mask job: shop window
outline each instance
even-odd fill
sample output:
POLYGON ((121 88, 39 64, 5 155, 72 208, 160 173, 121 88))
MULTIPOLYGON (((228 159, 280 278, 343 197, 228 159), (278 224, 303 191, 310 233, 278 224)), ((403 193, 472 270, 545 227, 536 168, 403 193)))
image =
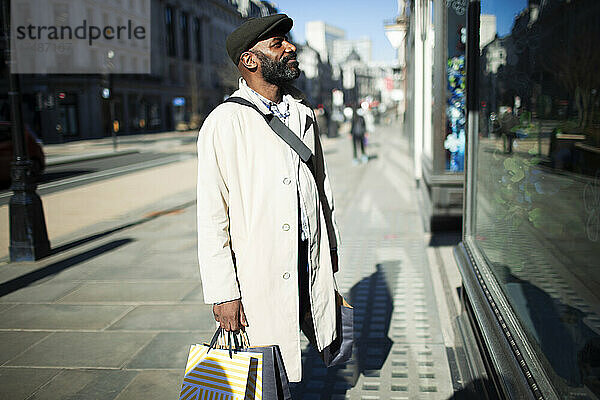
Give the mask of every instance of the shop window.
POLYGON ((202 52, 203 48, 202 43, 202 26, 200 18, 196 17, 195 19, 194 17, 194 37, 195 43, 196 61, 200 63, 203 62, 203 57, 202 52))
POLYGON ((182 40, 183 52, 183 59, 190 59, 190 52, 189 33, 188 18, 188 14, 184 13, 181 13, 180 18, 180 32, 182 40))
POLYGON ((164 13, 165 19, 165 26, 167 54, 170 56, 176 56, 175 30, 175 27, 173 19, 174 17, 174 12, 173 7, 167 6, 164 13))
POLYGON ((506 311, 514 314, 538 360, 561 398, 600 399, 600 75, 600 23, 600 2, 591 0, 507 2, 500 0, 481 0, 481 32, 495 30, 494 39, 480 47, 478 97, 479 111, 478 130, 471 133, 476 149, 473 179, 466 184, 475 190, 467 219, 467 243, 482 256, 513 309, 506 311))

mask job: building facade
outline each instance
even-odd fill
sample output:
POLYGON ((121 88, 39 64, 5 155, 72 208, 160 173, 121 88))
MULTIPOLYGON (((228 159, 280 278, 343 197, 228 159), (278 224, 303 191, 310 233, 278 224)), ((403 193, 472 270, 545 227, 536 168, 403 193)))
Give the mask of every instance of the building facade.
POLYGON ((366 63, 370 63, 372 60, 372 43, 369 37, 365 38, 353 40, 347 39, 337 39, 333 41, 333 44, 331 58, 332 65, 339 65, 344 62, 353 51, 357 53, 361 60, 366 63))
POLYGON ((329 25, 322 21, 310 21, 305 24, 305 34, 306 42, 309 46, 318 51, 322 61, 325 62, 332 62, 334 42, 336 40, 345 38, 346 32, 342 29, 329 25))
MULTIPOLYGON (((113 128, 117 135, 133 133, 196 129, 211 110, 237 88, 238 72, 225 52, 225 40, 228 34, 243 22, 243 15, 267 15, 277 10, 269 1, 200 0, 138 0, 132 1, 108 0, 89 8, 87 19, 112 23, 111 18, 123 18, 143 4, 150 4, 151 32, 151 74, 72 74, 20 75, 25 122, 47 143, 111 136, 113 128), (103 94, 110 93, 107 99, 103 94)), ((129 56, 117 54, 113 62, 121 62, 120 58, 129 56)), ((103 46, 108 55, 111 48, 103 46)), ((55 19, 60 21, 61 15, 56 14, 55 19)), ((3 69, 2 74, 6 77, 7 70, 3 69)), ((106 58, 105 53, 97 56, 106 58)))

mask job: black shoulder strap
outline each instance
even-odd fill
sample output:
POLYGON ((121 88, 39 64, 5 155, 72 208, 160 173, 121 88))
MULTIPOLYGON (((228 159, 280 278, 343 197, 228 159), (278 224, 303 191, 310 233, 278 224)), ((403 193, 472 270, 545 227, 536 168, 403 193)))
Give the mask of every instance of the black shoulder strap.
MULTIPOLYGON (((257 111, 265 120, 272 130, 293 149, 308 166, 313 176, 316 183, 322 205, 325 207, 324 213, 326 224, 328 237, 331 249, 337 249, 337 241, 334 230, 331 215, 331 210, 325 194, 323 181, 317 178, 316 170, 317 166, 312 152, 302 141, 299 137, 295 134, 278 118, 271 114, 267 115, 262 113, 256 105, 245 99, 237 96, 228 98, 224 103, 231 102, 250 107, 257 111)), ((315 124, 315 147, 320 146, 318 124, 315 124)), ((324 168, 322 160, 320 167, 323 171, 322 175, 324 178, 324 168)))
POLYGON ((257 106, 251 102, 241 97, 229 97, 224 103, 230 102, 235 103, 253 108, 262 116, 273 131, 297 153, 302 160, 304 162, 310 165, 311 159, 313 155, 311 151, 294 132, 289 129, 279 118, 271 114, 268 115, 261 112, 257 106))

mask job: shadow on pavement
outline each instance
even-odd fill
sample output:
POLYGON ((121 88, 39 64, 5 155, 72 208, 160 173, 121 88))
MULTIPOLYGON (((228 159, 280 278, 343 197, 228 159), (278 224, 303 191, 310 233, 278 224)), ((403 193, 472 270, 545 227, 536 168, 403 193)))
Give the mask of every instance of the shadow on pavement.
POLYGON ((291 387, 293 399, 312 398, 317 394, 323 399, 346 394, 348 390, 355 386, 361 374, 368 377, 379 377, 382 368, 391 350, 393 342, 387 335, 391 323, 393 308, 393 296, 394 286, 399 269, 400 261, 390 261, 376 265, 376 272, 364 278, 352 287, 344 296, 354 308, 354 331, 355 339, 353 357, 351 362, 345 365, 326 368, 315 349, 310 345, 303 350, 303 378, 302 382, 291 387))
POLYGON ((119 239, 65 259, 48 265, 44 267, 21 276, 0 284, 0 297, 1 297, 23 288, 39 280, 58 273, 71 267, 107 252, 123 246, 132 242, 132 239, 119 239))
POLYGON ((151 213, 142 218, 127 224, 111 229, 62 245, 52 249, 49 255, 50 256, 72 249, 79 246, 101 238, 150 221, 155 219, 161 216, 175 213, 195 204, 195 200, 184 204, 180 206, 169 209, 151 213))

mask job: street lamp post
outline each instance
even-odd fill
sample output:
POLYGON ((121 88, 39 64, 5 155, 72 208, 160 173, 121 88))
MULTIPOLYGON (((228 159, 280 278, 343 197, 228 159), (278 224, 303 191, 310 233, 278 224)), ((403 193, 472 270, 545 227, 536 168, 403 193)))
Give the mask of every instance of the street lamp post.
POLYGON ((9 86, 8 97, 11 110, 13 143, 14 147, 14 160, 12 164, 11 173, 12 182, 11 189, 13 193, 9 201, 10 239, 10 261, 33 261, 41 258, 49 254, 50 248, 41 199, 36 192, 37 183, 33 171, 33 165, 27 154, 25 135, 23 127, 20 90, 20 83, 16 74, 11 71, 11 59, 9 13, 9 0, 2 0, 2 26, 5 36, 5 61, 8 67, 7 73, 9 86))
POLYGON ((113 61, 115 54, 113 50, 109 50, 107 53, 107 59, 104 64, 104 71, 102 84, 106 84, 108 86, 102 88, 102 98, 108 101, 109 109, 109 127, 111 134, 113 146, 113 151, 117 151, 117 141, 115 125, 115 108, 113 96, 113 73, 114 66, 113 61))

